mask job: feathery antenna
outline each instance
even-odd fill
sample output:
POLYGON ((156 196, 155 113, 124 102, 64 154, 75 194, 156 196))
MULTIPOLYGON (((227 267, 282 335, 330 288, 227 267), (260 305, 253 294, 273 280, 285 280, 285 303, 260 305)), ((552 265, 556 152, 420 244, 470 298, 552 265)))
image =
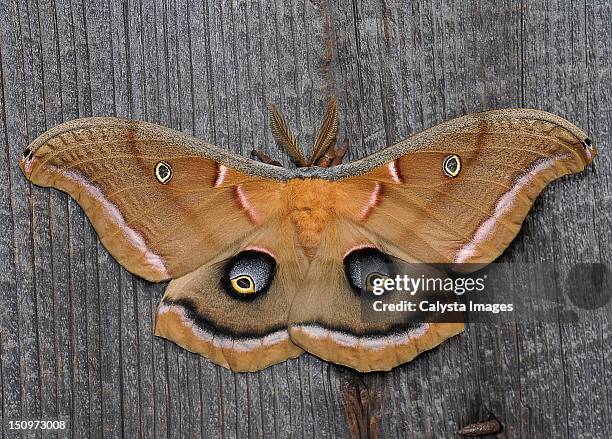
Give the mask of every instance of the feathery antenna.
POLYGON ((291 131, 286 121, 280 112, 274 104, 271 104, 270 111, 271 130, 276 141, 284 147, 292 159, 298 167, 302 167, 309 166, 299 146, 295 137, 291 131))
POLYGON ((332 99, 328 102, 324 116, 314 145, 312 155, 308 163, 309 167, 314 164, 328 151, 331 146, 335 147, 337 139, 339 120, 337 109, 336 101, 332 99))

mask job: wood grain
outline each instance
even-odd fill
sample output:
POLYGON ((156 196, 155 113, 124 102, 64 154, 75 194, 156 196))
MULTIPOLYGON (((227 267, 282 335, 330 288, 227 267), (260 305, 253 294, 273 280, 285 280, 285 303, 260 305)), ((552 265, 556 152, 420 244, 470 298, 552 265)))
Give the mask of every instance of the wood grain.
POLYGON ((20 436, 8 428, 8 421, 23 419, 65 419, 69 427, 57 437, 347 437, 377 433, 378 437, 452 437, 460 427, 486 418, 489 411, 504 425, 504 437, 607 437, 612 427, 612 315, 602 312, 575 324, 506 324, 495 327, 471 325, 466 332, 392 372, 362 375, 307 355, 253 374, 235 374, 153 336, 153 317, 164 287, 135 278, 121 269, 102 247, 77 204, 63 194, 29 185, 16 165, 23 148, 41 132, 65 120, 94 115, 116 115, 165 124, 247 156, 254 147, 288 164, 289 158, 275 146, 268 125, 268 103, 276 102, 302 145, 312 145, 328 97, 337 97, 340 116, 339 138, 351 138, 350 160, 361 157, 433 124, 465 113, 499 107, 532 106, 559 114, 587 130, 600 148, 596 163, 587 173, 555 183, 537 202, 517 240, 502 257, 502 261, 569 263, 612 260, 612 157, 609 152, 612 135, 612 46, 609 41, 612 7, 610 1, 538 2, 507 0, 496 2, 399 2, 364 0, 328 2, 149 0, 5 0, 0 3, 0 115, 0 180, 0 347, 1 420, 3 437, 20 436))

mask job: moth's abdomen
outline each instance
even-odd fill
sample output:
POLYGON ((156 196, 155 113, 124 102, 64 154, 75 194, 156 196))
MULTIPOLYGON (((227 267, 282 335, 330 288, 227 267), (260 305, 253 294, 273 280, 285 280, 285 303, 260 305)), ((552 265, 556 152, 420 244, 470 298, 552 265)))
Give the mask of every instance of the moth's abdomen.
POLYGON ((283 214, 287 215, 295 231, 297 241, 307 256, 313 256, 319 245, 324 229, 335 209, 336 199, 334 184, 330 181, 319 179, 294 179, 288 181, 282 191, 281 199, 283 206, 283 214))
POLYGON ((329 222, 337 216, 348 218, 354 221, 365 221, 372 211, 379 206, 383 195, 383 183, 379 181, 360 179, 352 181, 335 182, 326 180, 314 179, 294 179, 287 182, 281 192, 282 211, 289 219, 294 228, 297 241, 307 256, 313 256, 320 244, 322 236, 329 222))

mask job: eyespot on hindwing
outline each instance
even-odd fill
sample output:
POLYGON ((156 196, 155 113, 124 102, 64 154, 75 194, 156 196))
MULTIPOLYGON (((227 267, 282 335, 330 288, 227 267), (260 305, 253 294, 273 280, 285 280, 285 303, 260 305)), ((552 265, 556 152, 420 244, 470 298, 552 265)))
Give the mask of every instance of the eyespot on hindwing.
POLYGON ((374 281, 381 278, 385 279, 392 276, 392 268, 388 256, 377 249, 368 247, 354 250, 348 253, 344 259, 345 274, 349 283, 354 290, 372 292, 374 288, 374 281))
POLYGON ((230 259, 225 268, 225 274, 222 279, 222 284, 226 291, 233 296, 242 299, 250 300, 266 292, 274 278, 276 266, 276 261, 269 253, 256 250, 245 250, 230 259))

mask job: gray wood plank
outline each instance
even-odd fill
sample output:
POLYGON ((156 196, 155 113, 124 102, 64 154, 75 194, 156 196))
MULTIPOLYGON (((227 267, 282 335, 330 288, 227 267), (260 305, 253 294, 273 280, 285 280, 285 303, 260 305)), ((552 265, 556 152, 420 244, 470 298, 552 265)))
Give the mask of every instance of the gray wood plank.
MULTIPOLYGON (((608 31, 612 23, 612 6, 606 1, 401 2, 362 0, 330 2, 151 0, 98 1, 68 0, 8 0, 0 3, 0 62, 0 148, 0 178, 5 184, 0 195, 0 270, 8 274, 0 278, 0 420, 4 437, 13 437, 8 420, 55 418, 67 419, 69 429, 53 434, 65 437, 345 437, 377 433, 379 437, 453 437, 455 430, 492 412, 504 423, 504 437, 606 437, 612 426, 612 316, 603 309, 576 323, 523 323, 488 326, 472 323, 464 334, 388 373, 361 374, 307 355, 253 374, 234 374, 153 335, 155 310, 165 288, 134 277, 118 266, 102 246, 77 204, 62 193, 29 185, 16 165, 22 148, 44 130, 64 120, 91 115, 118 115, 157 122, 195 135, 248 157, 255 147, 288 164, 288 157, 275 146, 268 125, 268 103, 277 102, 304 148, 311 148, 327 98, 338 98, 342 133, 351 139, 350 159, 356 159, 451 117, 497 107, 535 107, 558 113, 586 129, 599 146, 599 158, 587 173, 558 181, 540 197, 517 239, 499 260, 507 262, 553 263, 566 267, 578 261, 612 260, 612 159, 610 153, 612 57, 608 31)), ((516 271, 516 282, 528 282, 524 274, 516 271)))

